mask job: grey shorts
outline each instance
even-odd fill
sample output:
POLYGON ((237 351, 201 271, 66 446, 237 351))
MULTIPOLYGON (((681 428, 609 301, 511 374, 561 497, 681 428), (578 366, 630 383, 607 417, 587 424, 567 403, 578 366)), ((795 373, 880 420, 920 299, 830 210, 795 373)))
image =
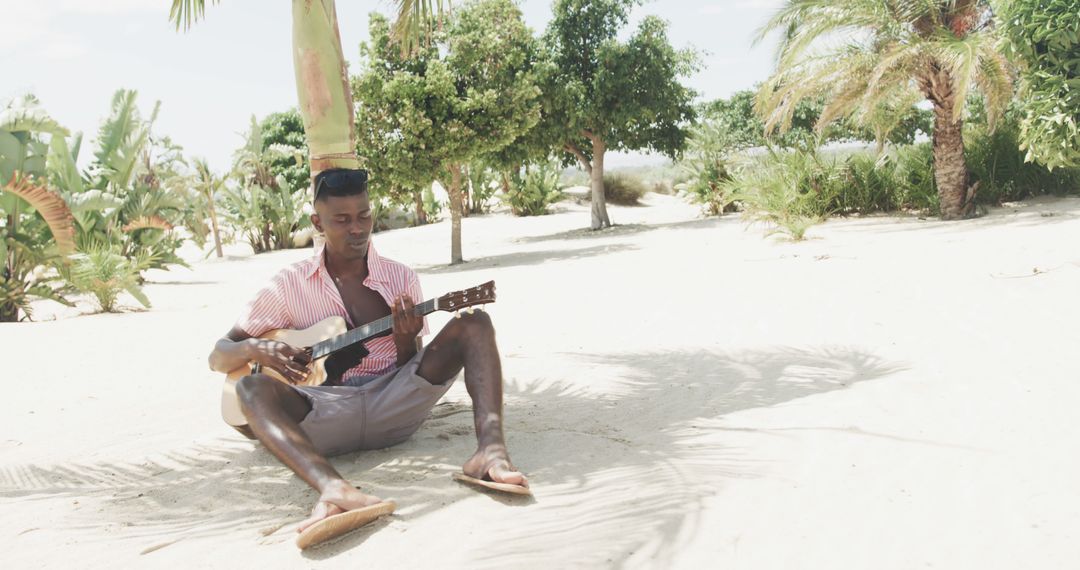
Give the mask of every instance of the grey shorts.
POLYGON ((416 373, 426 348, 425 347, 402 367, 372 379, 359 386, 292 386, 310 402, 312 409, 299 425, 321 453, 328 456, 347 453, 359 450, 385 448, 405 441, 418 429, 436 403, 452 385, 454 378, 441 385, 433 385, 416 373))

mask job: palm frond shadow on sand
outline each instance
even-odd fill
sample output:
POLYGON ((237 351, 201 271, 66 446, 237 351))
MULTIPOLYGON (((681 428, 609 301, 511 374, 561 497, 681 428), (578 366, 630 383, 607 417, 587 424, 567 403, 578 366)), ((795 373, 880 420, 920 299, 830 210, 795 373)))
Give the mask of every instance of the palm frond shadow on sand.
MULTIPOLYGON (((780 348, 726 354, 708 350, 635 353, 561 355, 579 370, 607 370, 617 382, 602 394, 590 389, 588 377, 549 379, 551 371, 540 362, 508 380, 506 408, 510 441, 516 463, 529 473, 538 498, 535 503, 492 497, 512 506, 513 525, 491 535, 491 542, 473 555, 478 565, 531 566, 556 560, 573 560, 583 566, 617 563, 632 552, 662 566, 696 525, 706 500, 718 492, 725 479, 757 476, 761 469, 741 451, 722 443, 720 418, 737 411, 769 406, 887 376, 902 369, 860 349, 847 347, 780 348)), ((278 530, 305 517, 316 495, 261 448, 245 441, 218 439, 130 464, 111 463, 13 466, 0 470, 0 500, 45 500, 60 497, 86 497, 99 503, 100 512, 87 509, 64 520, 72 528, 123 526, 123 534, 101 534, 101 540, 139 539, 139 546, 243 532, 253 540, 285 541, 292 535, 278 530)), ((459 487, 448 479, 475 447, 467 401, 451 401, 436 407, 431 418, 411 440, 394 448, 346 455, 333 460, 343 475, 379 496, 396 498, 404 508, 394 515, 395 524, 420 524, 424 516, 476 494, 459 487)), ((371 532, 362 532, 319 550, 316 558, 332 556, 361 544, 371 532)))

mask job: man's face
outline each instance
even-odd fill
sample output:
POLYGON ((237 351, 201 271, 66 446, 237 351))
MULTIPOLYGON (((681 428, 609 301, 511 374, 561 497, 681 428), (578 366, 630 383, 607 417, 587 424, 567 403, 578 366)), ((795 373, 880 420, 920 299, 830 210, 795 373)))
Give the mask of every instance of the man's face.
POLYGON ((324 234, 328 250, 336 256, 345 259, 360 259, 366 256, 370 236, 373 225, 369 200, 367 193, 348 196, 326 196, 314 203, 315 212, 311 217, 312 224, 324 234))

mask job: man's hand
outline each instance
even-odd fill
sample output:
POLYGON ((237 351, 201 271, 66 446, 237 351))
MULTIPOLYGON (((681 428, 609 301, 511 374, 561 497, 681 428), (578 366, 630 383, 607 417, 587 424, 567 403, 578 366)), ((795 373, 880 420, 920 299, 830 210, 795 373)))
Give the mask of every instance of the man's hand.
POLYGON ((423 327, 423 317, 416 315, 414 302, 409 295, 403 294, 395 298, 391 308, 393 320, 393 332, 395 343, 402 344, 406 342, 413 343, 415 338, 421 331, 423 327))
POLYGON ((393 323, 392 329, 395 345, 397 349, 399 365, 416 353, 416 338, 423 329, 423 317, 416 315, 414 302, 409 295, 403 294, 395 298, 391 307, 393 323))
POLYGON ((297 348, 282 342, 274 340, 256 338, 252 338, 247 341, 249 343, 250 360, 256 362, 277 372, 291 384, 297 384, 303 381, 309 373, 307 366, 310 362, 310 356, 305 349, 297 348))

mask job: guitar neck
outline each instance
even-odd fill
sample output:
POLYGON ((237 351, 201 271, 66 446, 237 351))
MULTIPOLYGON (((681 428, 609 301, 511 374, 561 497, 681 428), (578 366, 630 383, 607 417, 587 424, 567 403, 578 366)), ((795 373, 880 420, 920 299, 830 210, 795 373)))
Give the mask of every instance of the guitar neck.
MULTIPOLYGON (((350 346, 384 334, 392 330, 393 322, 392 314, 350 330, 345 333, 318 343, 311 347, 313 358, 319 358, 350 346)), ((418 316, 425 316, 437 310, 437 299, 431 299, 415 306, 414 313, 418 316)))

